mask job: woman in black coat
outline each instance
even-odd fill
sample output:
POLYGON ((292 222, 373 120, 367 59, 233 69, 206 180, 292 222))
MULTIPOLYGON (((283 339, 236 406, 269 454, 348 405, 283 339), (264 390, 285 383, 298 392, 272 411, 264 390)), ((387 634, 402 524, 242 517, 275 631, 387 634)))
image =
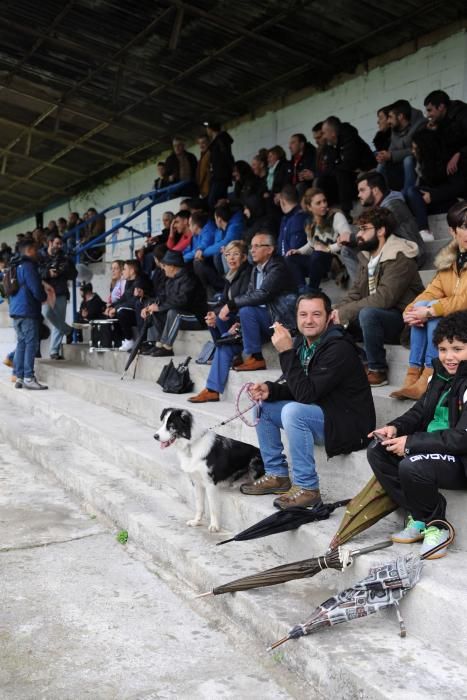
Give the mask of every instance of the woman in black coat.
POLYGON ((206 321, 214 340, 225 339, 225 343, 216 347, 207 381, 206 386, 198 395, 187 399, 193 403, 200 403, 214 401, 219 401, 219 395, 223 393, 234 356, 241 354, 242 347, 241 341, 235 342, 240 326, 237 314, 231 313, 227 322, 220 320, 217 315, 218 311, 232 299, 245 293, 249 284, 252 269, 247 258, 247 247, 244 241, 232 241, 226 246, 224 253, 229 269, 225 276, 226 282, 222 297, 215 311, 209 311, 206 316, 206 321), (231 337, 234 342, 229 342, 231 337))

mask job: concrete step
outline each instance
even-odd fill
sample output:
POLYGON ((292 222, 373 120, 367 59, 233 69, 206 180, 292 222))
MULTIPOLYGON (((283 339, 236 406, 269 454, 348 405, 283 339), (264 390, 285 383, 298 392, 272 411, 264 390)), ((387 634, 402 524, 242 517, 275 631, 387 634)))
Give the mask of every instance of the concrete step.
POLYGON ((429 223, 430 231, 434 234, 435 239, 439 240, 444 239, 449 239, 450 235, 449 228, 447 222, 446 214, 439 214, 435 215, 429 216, 429 223))
MULTIPOLYGON (((409 632, 408 639, 398 638, 396 618, 390 614, 378 615, 285 645, 276 657, 316 686, 325 697, 366 698, 432 698, 447 697, 447 692, 461 698, 467 679, 462 650, 465 637, 464 616, 460 615, 464 586, 463 558, 452 552, 448 560, 426 563, 421 581, 403 602, 402 607, 409 632), (456 648, 450 648, 451 634, 447 634, 456 624, 456 648), (456 605, 449 604, 456 594, 456 605), (446 561, 451 561, 450 569, 446 569, 446 561), (439 619, 444 623, 440 630, 439 619)), ((148 487, 126 469, 109 462, 57 435, 45 419, 37 417, 32 428, 23 410, 12 403, 11 411, 0 426, 0 433, 22 451, 30 454, 43 467, 53 472, 67 487, 129 532, 130 539, 140 545, 164 567, 170 566, 185 583, 201 591, 234 577, 281 563, 263 540, 218 548, 204 529, 190 530, 182 522, 191 515, 184 503, 148 487)), ((388 558, 385 553, 358 559, 354 568, 341 575, 336 572, 326 572, 313 580, 294 582, 281 587, 198 601, 199 609, 209 605, 232 618, 250 635, 254 635, 266 645, 283 634, 296 622, 305 620, 315 605, 365 574, 371 564, 388 558)), ((39 400, 42 395, 29 395, 31 403, 39 400)), ((319 545, 315 536, 312 549, 319 545)), ((289 533, 277 537, 294 536, 289 533)))

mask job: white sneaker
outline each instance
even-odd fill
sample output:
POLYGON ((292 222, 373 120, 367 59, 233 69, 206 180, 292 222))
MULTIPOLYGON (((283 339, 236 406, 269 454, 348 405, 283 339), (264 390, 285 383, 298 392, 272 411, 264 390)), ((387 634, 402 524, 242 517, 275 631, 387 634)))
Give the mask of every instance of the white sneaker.
POLYGON ((428 230, 420 230, 419 233, 421 237, 424 242, 432 242, 436 239, 434 239, 434 235, 428 230))
POLYGON ((134 341, 130 339, 125 339, 119 349, 120 351, 125 352, 129 352, 133 349, 134 343, 134 341))

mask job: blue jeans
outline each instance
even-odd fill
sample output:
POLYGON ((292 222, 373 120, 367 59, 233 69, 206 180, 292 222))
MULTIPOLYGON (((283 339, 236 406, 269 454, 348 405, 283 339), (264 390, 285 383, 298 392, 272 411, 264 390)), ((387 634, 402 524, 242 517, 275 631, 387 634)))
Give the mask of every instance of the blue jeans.
MULTIPOLYGON (((439 322, 439 318, 433 318, 425 323, 423 327, 418 327, 412 326, 410 333, 410 345, 409 366, 414 367, 432 367, 432 363, 434 358, 438 357, 438 353, 437 349, 433 343, 433 334, 439 322)), ((424 307, 433 305, 436 301, 419 301, 413 305, 417 307, 424 306, 424 307)))
MULTIPOLYGON (((206 388, 219 393, 223 393, 227 382, 233 358, 242 352, 242 345, 241 343, 230 345, 223 345, 216 348, 212 361, 206 384, 206 388)), ((214 342, 220 337, 228 336, 228 329, 239 319, 236 315, 231 313, 227 321, 223 321, 217 317, 216 320, 216 329, 210 329, 214 342)))
POLYGON ((404 327, 404 323, 401 312, 396 309, 384 309, 380 308, 366 307, 359 312, 358 319, 358 324, 362 333, 365 352, 368 360, 368 366, 370 370, 381 371, 385 371, 387 367, 384 343, 399 344, 400 340, 400 335, 404 327))
POLYGON ((321 251, 314 251, 309 255, 303 255, 297 254, 290 256, 286 256, 284 259, 294 281, 299 293, 306 293, 310 289, 315 290, 319 289, 322 278, 327 275, 331 267, 332 259, 332 254, 321 251), (306 285, 305 278, 309 277, 309 286, 306 285))
POLYGON ((267 342, 271 338, 273 331, 270 327, 272 323, 271 317, 267 308, 258 306, 246 306, 239 309, 239 314, 242 331, 243 343, 244 350, 247 355, 251 355, 257 353, 261 353, 263 343, 267 342))
POLYGON ((67 299, 65 295, 61 295, 56 297, 55 305, 52 307, 45 303, 42 308, 42 312, 47 321, 52 325, 49 351, 49 355, 60 354, 63 335, 67 335, 73 331, 73 328, 67 324, 65 320, 66 316, 67 299))
POLYGON ((14 358, 14 366, 17 378, 20 379, 26 378, 28 379, 34 377, 34 364, 39 342, 39 320, 32 318, 14 318, 14 326, 17 338, 17 343, 14 358))
POLYGON ((281 437, 281 427, 285 430, 289 443, 289 447, 292 466, 292 484, 308 489, 317 489, 319 484, 314 455, 314 444, 324 444, 324 415, 322 409, 316 404, 303 404, 293 401, 263 402, 260 420, 256 428, 258 439, 266 473, 276 476, 285 477, 289 475, 288 466, 281 437))

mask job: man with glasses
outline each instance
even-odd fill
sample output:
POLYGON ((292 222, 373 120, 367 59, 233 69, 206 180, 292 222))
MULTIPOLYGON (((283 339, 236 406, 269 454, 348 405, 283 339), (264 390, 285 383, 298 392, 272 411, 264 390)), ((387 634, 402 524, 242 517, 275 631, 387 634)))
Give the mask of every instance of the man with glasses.
POLYGON ((295 287, 282 257, 275 255, 275 239, 269 232, 259 232, 253 237, 250 248, 251 256, 254 266, 246 293, 233 297, 222 308, 219 313, 219 319, 225 322, 232 311, 239 314, 245 357, 244 361, 235 367, 235 371, 250 371, 266 369, 266 365, 262 352, 262 344, 271 338, 272 332, 271 326, 273 322, 279 321, 289 328, 295 327, 295 308, 296 291, 295 287))
POLYGON ((358 232, 356 238, 359 254, 359 267, 356 280, 352 287, 334 310, 334 321, 349 327, 349 331, 363 340, 368 366, 368 381, 373 388, 388 384, 385 343, 398 344, 404 324, 402 313, 406 307, 424 288, 417 270, 418 247, 415 243, 395 236, 396 222, 391 212, 384 208, 371 208, 363 211, 358 220, 358 232))

